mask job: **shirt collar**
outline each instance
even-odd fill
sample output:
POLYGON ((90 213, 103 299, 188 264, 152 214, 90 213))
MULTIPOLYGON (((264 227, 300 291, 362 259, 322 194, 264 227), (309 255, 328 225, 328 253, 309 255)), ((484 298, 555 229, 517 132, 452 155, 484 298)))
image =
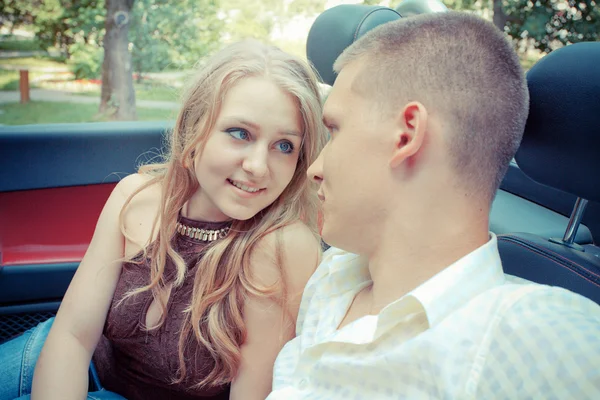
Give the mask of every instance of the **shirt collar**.
POLYGON ((434 327, 453 311, 459 308, 473 298, 487 290, 503 284, 505 279, 497 246, 497 239, 495 233, 490 233, 490 239, 487 243, 455 262, 416 288, 407 295, 416 298, 424 308, 430 328, 434 327))
MULTIPOLYGON (((505 280, 500 257, 498 252, 496 235, 490 231, 490 241, 455 262, 404 296, 385 307, 379 315, 377 332, 385 331, 390 324, 395 325, 400 317, 408 313, 418 313, 421 308, 426 315, 428 327, 432 328, 452 312, 479 294, 493 287, 503 284, 505 280)), ((327 290, 321 295, 327 297, 335 297, 343 293, 356 290, 358 286, 370 281, 367 260, 363 257, 335 248, 330 248, 324 255, 323 262, 329 266, 326 272, 327 290)))
POLYGON ((370 281, 370 277, 367 259, 354 253, 350 253, 340 249, 332 247, 325 252, 321 265, 327 265, 327 269, 323 271, 326 275, 327 287, 326 296, 336 296, 340 294, 355 290, 359 286, 366 282, 370 281))

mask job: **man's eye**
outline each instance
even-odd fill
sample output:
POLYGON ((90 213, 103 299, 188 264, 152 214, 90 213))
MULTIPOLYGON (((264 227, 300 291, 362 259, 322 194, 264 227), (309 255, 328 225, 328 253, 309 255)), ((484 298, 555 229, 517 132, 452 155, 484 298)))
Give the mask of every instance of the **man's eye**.
POLYGON ((248 140, 250 136, 250 134, 245 129, 239 128, 232 128, 226 130, 226 133, 238 140, 248 140))
POLYGON ((292 143, 285 141, 284 142, 280 142, 277 144, 277 148, 282 152, 286 154, 292 153, 294 149, 294 147, 292 143))
POLYGON ((336 133, 338 129, 337 126, 332 125, 328 125, 326 126, 329 136, 331 137, 336 133))

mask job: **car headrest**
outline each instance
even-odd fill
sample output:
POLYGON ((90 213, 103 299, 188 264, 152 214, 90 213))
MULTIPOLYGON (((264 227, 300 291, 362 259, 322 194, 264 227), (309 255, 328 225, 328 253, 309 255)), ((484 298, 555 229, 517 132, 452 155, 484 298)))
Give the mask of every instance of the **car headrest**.
POLYGON ((378 6, 352 5, 338 5, 327 10, 317 17, 310 30, 307 41, 307 57, 311 61, 324 82, 331 86, 337 77, 333 70, 333 64, 340 54, 351 44, 370 30, 384 23, 400 19, 400 14, 394 10, 386 7, 378 6))
POLYGON ((449 9, 443 4, 441 0, 404 0, 394 9, 404 18, 420 14, 436 12, 445 12, 449 9))
POLYGON ((600 201, 600 67, 600 42, 588 42, 569 45, 554 51, 537 62, 526 75, 530 96, 530 109, 521 146, 516 155, 516 161, 523 172, 537 182, 575 195, 591 201, 600 201))

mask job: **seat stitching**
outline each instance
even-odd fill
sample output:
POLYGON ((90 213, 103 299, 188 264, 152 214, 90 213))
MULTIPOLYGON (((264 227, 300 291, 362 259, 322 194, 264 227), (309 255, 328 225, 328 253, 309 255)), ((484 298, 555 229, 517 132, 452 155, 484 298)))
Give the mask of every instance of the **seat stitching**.
POLYGON ((503 235, 503 237, 524 242, 533 247, 541 251, 551 253, 554 257, 558 258, 566 263, 570 263, 580 267, 590 274, 596 276, 594 277, 600 278, 600 275, 590 270, 584 266, 555 252, 550 249, 546 248, 540 249, 540 246, 526 239, 513 235, 503 235))
MULTIPOLYGON (((369 16, 377 11, 384 9, 383 7, 372 10, 364 16, 363 17, 360 21, 355 30, 353 37, 353 42, 357 41, 357 36, 360 29, 365 21, 369 16)), ((397 14, 402 18, 402 16, 396 11, 392 9, 388 9, 392 11, 393 11, 397 14)))
POLYGON ((600 288, 600 284, 592 280, 591 280, 587 277, 579 272, 574 270, 568 266, 561 263, 546 255, 542 253, 537 252, 530 248, 520 243, 513 242, 513 244, 515 244, 529 251, 538 255, 540 255, 553 262, 557 265, 571 272, 585 280, 600 288))
MULTIPOLYGON (((537 249, 533 249, 520 243, 512 241, 512 243, 517 245, 531 252, 541 256, 553 262, 559 266, 571 272, 600 288, 600 284, 595 281, 590 279, 580 272, 573 269, 568 266, 563 264, 564 263, 559 262, 548 255, 540 251, 536 251, 537 249)), ((587 272, 587 269, 583 268, 586 272, 587 272)))

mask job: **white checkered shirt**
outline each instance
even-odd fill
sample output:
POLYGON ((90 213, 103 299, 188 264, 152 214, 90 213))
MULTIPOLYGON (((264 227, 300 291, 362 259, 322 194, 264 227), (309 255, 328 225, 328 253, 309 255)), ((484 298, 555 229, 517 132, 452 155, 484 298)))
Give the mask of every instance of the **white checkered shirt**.
POLYGON ((268 400, 322 399, 600 399, 600 307, 588 299, 563 289, 539 285, 503 274, 495 234, 489 242, 450 266, 408 294, 384 308, 378 315, 365 316, 337 330, 354 296, 370 282, 367 264, 358 256, 333 248, 325 253, 323 261, 307 285, 303 298, 297 324, 297 337, 285 345, 275 362, 273 390, 268 400))

